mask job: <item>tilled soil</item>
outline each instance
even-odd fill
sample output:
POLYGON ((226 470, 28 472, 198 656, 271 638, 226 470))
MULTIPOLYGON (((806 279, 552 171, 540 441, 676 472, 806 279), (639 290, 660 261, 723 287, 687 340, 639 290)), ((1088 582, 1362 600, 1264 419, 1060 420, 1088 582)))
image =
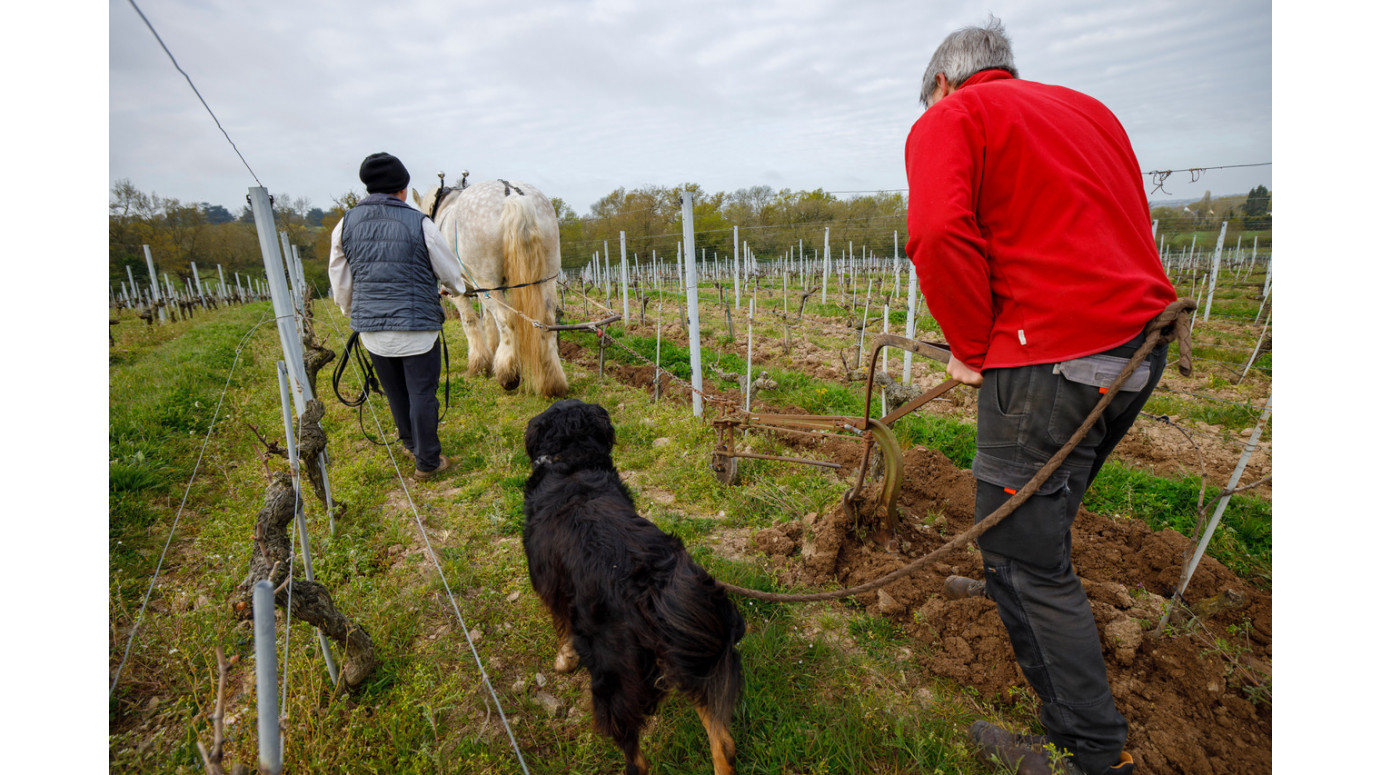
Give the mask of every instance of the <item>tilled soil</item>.
MULTIPOLYGON (((1184 596, 1197 614, 1175 619, 1162 637, 1153 636, 1166 599, 1178 581, 1191 543, 1173 530, 1153 531, 1141 521, 1109 518, 1081 510, 1073 528, 1073 563, 1083 580, 1100 632, 1113 696, 1129 723, 1128 750, 1137 762, 1137 772, 1215 774, 1271 771, 1272 761, 1272 712, 1269 695, 1272 666, 1272 597, 1205 556, 1184 596)), ((906 451, 896 551, 889 554, 866 536, 879 530, 861 507, 861 517, 840 505, 829 513, 758 532, 753 547, 768 556, 786 580, 819 589, 854 586, 886 574, 935 549, 973 523, 975 485, 970 471, 959 469, 938 452, 918 447, 906 451)), ((884 588, 855 598, 871 613, 891 619, 916 642, 916 659, 924 672, 974 689, 988 702, 1010 705, 1031 700, 994 604, 984 598, 949 601, 941 596, 942 583, 951 573, 980 579, 982 571, 977 549, 968 546, 884 588)), ((1171 426, 1139 423, 1117 451, 1122 460, 1162 475, 1202 471, 1193 453, 1169 447, 1185 435, 1171 426)), ((834 440, 804 440, 791 446, 816 446, 809 456, 845 463, 840 475, 855 475, 860 445, 834 440)), ((1239 448, 1202 443, 1210 483, 1222 484, 1239 456, 1239 448)), ((651 390, 654 368, 606 363, 606 375, 651 390)), ((821 353, 815 358, 822 378, 840 378, 844 370, 821 353)), ((1254 460, 1242 482, 1270 472, 1268 449, 1254 460)), ((927 405, 926 411, 972 412, 971 401, 927 405)), ((562 359, 589 360, 589 351, 563 343, 562 359)), ((876 485, 864 492, 864 505, 875 495, 876 485)))
MULTIPOLYGON (((1272 594, 1247 584, 1210 557, 1201 561, 1184 598, 1202 613, 1192 621, 1177 621, 1166 637, 1153 637, 1165 597, 1177 583, 1190 542, 1173 530, 1153 531, 1142 522, 1106 518, 1083 510, 1073 527, 1073 563, 1083 580, 1100 632, 1113 695, 1130 728, 1127 748, 1138 764, 1137 772, 1215 774, 1271 771, 1272 714, 1267 695, 1255 688, 1271 676, 1272 594)), ((888 553, 865 536, 880 527, 840 506, 820 517, 759 532, 756 547, 771 556, 787 580, 822 589, 834 584, 853 586, 882 576, 937 548, 973 523, 974 479, 938 452, 916 447, 906 453, 896 554, 888 553)), ((950 602, 941 596, 943 581, 952 574, 981 579, 981 562, 975 549, 961 549, 878 591, 855 598, 868 612, 891 619, 915 640, 921 669, 975 690, 987 701, 1008 705, 1022 701, 1028 691, 993 603, 983 597, 950 602)))

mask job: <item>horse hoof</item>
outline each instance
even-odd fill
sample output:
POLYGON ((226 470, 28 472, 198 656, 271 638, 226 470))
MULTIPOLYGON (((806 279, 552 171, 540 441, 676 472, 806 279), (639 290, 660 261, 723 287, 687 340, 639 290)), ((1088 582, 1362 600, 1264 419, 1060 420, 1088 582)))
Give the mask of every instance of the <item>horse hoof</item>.
POLYGON ((507 380, 500 383, 503 389, 510 392, 518 388, 520 384, 520 378, 515 377, 509 381, 507 380))

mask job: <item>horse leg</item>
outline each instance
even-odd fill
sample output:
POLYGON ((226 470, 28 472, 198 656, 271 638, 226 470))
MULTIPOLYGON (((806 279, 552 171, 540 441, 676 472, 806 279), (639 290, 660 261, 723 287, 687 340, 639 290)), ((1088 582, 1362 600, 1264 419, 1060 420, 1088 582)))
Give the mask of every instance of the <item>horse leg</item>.
POLYGON ((527 324, 506 307, 495 305, 494 316, 498 337, 498 345, 495 351, 494 362, 494 375, 501 387, 509 391, 516 389, 521 381, 520 367, 515 353, 513 326, 527 324))
POLYGON ((471 376, 487 376, 491 373, 493 353, 493 349, 489 344, 483 330, 482 317, 475 311, 472 301, 469 297, 455 297, 452 301, 460 313, 468 347, 468 357, 467 374, 471 376))
MULTIPOLYGON (((568 390, 568 383, 560 360, 557 334, 553 331, 542 331, 538 355, 541 362, 537 369, 539 383, 536 387, 538 394, 549 397, 564 396, 568 390)), ((559 302, 554 282, 545 284, 543 291, 549 321, 556 322, 559 302)))
POLYGON ((497 325, 497 314, 493 309, 486 306, 486 313, 483 320, 483 332, 488 348, 491 353, 496 353, 500 343, 501 339, 497 325))

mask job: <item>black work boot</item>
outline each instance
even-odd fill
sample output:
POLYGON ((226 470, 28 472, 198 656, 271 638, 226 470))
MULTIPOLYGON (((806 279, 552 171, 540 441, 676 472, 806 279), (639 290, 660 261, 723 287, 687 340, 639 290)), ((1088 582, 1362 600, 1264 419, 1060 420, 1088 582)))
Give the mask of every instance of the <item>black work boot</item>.
POLYGON ((975 597, 986 597, 985 580, 977 580, 955 575, 946 578, 943 588, 943 593, 946 598, 952 600, 957 600, 975 597))
MULTIPOLYGON (((1018 735, 981 720, 970 726, 969 738, 979 748, 981 761, 990 765, 1000 764, 1013 769, 1019 775, 1051 775, 1067 772, 1062 768, 1055 770, 1050 754, 1051 746, 1049 739, 1042 735, 1018 735)), ((951 581, 962 577, 949 577, 951 581)), ((951 586, 946 582, 946 590, 951 586)))
MULTIPOLYGON (((978 746, 983 761, 989 764, 998 763, 1014 770, 1019 775, 1091 775, 1070 758, 1058 755, 1048 737, 1041 735, 1019 735, 997 727, 985 721, 977 721, 970 727, 969 736, 973 743, 978 746)), ((1135 767, 1130 755, 1123 751, 1118 764, 1105 771, 1107 775, 1133 775, 1135 767)))

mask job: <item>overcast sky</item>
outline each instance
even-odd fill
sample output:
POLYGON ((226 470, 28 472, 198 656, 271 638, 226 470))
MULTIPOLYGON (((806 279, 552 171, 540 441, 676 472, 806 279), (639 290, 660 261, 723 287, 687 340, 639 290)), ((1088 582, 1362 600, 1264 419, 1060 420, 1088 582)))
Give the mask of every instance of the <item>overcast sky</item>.
MULTIPOLYGON (((828 0, 730 2, 331 3, 284 3, 255 0, 137 0, 142 10, 239 149, 252 175, 128 0, 109 0, 109 177, 162 196, 240 209, 256 177, 275 196, 305 197, 324 209, 345 192, 364 190, 356 175, 363 156, 383 149, 402 158, 418 188, 469 169, 472 179, 524 179, 585 215, 596 200, 616 189, 698 183, 711 193, 753 186, 843 192, 904 189, 903 142, 920 109, 919 80, 936 46, 949 31, 997 15, 1006 24, 1022 77, 1077 88, 1105 102, 1124 123, 1144 170, 1271 163, 1271 4, 1260 0, 1121 3, 1062 1, 998 3, 828 0)), ((1151 199, 1242 193, 1271 181, 1272 166, 1206 171, 1195 184, 1188 172, 1176 172, 1151 199)))

